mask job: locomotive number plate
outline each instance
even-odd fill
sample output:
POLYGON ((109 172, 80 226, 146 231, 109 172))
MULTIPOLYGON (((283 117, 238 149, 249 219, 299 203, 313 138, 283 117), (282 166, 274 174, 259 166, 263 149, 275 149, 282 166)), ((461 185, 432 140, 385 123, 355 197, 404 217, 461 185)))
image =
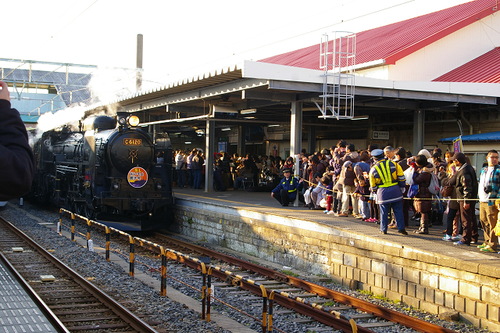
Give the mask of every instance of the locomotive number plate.
POLYGON ((142 139, 128 138, 124 138, 123 140, 123 144, 126 146, 141 146, 142 144, 142 139))

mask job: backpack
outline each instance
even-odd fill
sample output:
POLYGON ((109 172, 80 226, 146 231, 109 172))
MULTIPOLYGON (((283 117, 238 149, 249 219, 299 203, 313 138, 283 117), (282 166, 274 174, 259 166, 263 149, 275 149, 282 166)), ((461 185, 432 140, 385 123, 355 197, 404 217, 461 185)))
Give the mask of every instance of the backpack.
POLYGON ((433 195, 438 195, 440 191, 440 188, 439 181, 436 174, 433 172, 431 172, 431 179, 429 187, 428 186, 429 192, 433 195))

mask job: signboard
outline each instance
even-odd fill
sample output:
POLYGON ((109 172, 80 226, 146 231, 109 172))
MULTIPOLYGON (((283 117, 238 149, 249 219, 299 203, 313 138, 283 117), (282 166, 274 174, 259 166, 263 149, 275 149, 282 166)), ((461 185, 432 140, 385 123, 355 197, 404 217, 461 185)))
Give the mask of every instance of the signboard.
POLYGON ((463 147, 462 143, 461 136, 460 136, 454 140, 453 143, 454 151, 455 153, 459 152, 463 152, 463 147))
POLYGON ((389 131, 373 131, 372 139, 374 140, 378 139, 379 140, 389 140, 389 131))
POLYGON ((146 170, 141 167, 134 167, 129 171, 127 176, 127 180, 130 185, 135 188, 140 188, 144 186, 147 183, 148 179, 148 175, 146 171, 146 170))

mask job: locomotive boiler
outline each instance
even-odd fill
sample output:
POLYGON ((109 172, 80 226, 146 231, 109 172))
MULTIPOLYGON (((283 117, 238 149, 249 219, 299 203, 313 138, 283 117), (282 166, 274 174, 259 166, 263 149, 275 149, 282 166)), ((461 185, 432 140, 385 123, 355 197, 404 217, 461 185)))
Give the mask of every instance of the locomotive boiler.
POLYGON ((134 231, 151 230, 164 228, 173 203, 172 186, 172 147, 168 137, 157 138, 154 144, 149 134, 138 127, 139 119, 126 113, 120 113, 114 118, 107 116, 93 116, 84 120, 76 131, 69 127, 45 132, 35 146, 36 171, 31 194, 37 200, 65 208, 121 230, 134 231))

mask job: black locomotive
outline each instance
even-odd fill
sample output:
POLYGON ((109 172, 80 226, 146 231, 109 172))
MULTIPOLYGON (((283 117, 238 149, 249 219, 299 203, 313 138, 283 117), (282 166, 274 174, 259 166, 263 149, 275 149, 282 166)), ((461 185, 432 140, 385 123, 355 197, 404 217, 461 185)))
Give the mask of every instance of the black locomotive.
POLYGON ((75 212, 121 230, 139 231, 165 228, 173 204, 172 185, 172 147, 168 137, 157 138, 154 144, 148 133, 138 127, 138 118, 127 113, 119 114, 115 118, 104 116, 92 116, 82 122, 76 131, 67 126, 61 129, 45 132, 35 146, 36 172, 32 187, 31 196, 40 201, 54 204, 58 207, 64 207, 75 212))

